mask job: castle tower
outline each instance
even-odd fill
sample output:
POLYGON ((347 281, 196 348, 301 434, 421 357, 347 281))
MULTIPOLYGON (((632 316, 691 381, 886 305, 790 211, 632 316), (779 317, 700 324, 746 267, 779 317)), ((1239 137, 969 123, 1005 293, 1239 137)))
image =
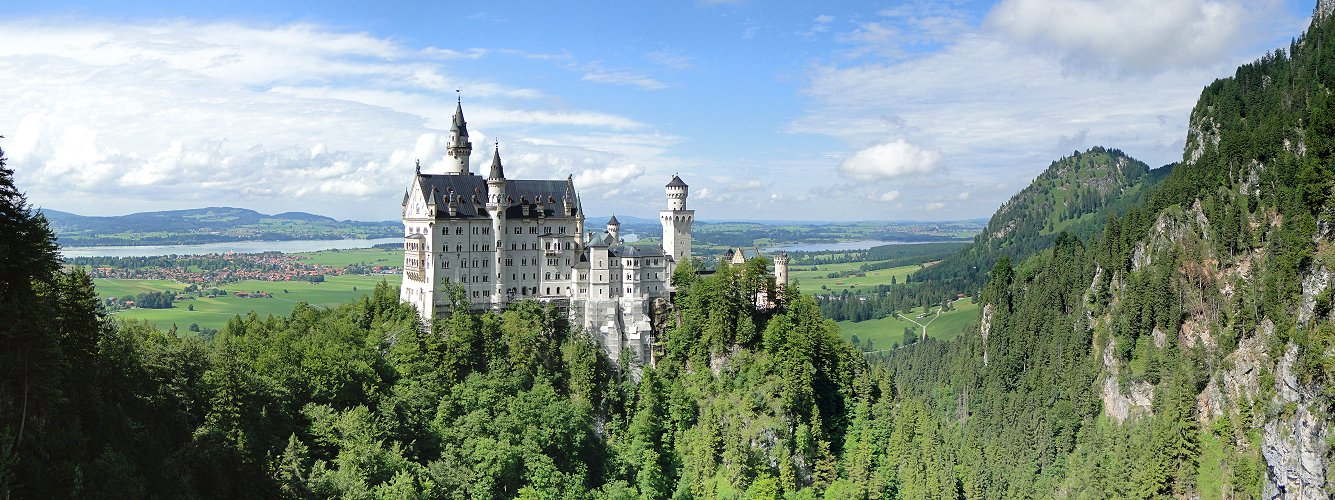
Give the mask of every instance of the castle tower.
POLYGON ((616 243, 621 241, 619 233, 620 228, 620 224, 615 215, 612 215, 607 224, 606 229, 616 243))
POLYGON ((776 292, 776 298, 784 298, 785 292, 788 286, 788 271, 789 255, 785 252, 780 252, 774 256, 774 272, 776 292))
POLYGON ((469 159, 473 148, 469 139, 460 99, 457 103, 450 131, 450 139, 448 145, 448 152, 449 160, 446 167, 446 174, 470 174, 469 159))
POLYGON ((694 210, 686 210, 686 203, 688 192, 688 185, 675 174, 666 186, 668 208, 660 212, 660 221, 663 227, 662 245, 665 254, 674 262, 679 262, 691 256, 691 228, 694 216, 694 210))
POLYGON ((506 182, 499 152, 499 146, 497 141, 489 174, 486 182, 488 195, 486 207, 491 219, 492 224, 491 233, 495 240, 494 253, 494 265, 490 267, 495 270, 491 300, 493 308, 498 310, 504 307, 505 303, 504 286, 501 263, 504 258, 505 220, 505 212, 507 207, 505 190, 506 182))

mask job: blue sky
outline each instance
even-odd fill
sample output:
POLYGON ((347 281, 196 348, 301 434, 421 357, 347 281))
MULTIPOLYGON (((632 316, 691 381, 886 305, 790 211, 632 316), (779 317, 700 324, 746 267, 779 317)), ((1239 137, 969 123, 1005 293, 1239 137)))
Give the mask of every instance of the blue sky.
POLYGON ((1056 158, 1096 145, 1119 148, 1153 166, 1180 160, 1188 115, 1203 85, 1297 36, 1309 21, 1312 3, 1274 0, 1005 0, 998 2, 740 2, 584 2, 34 2, 6 5, 0 14, 0 71, 9 83, 0 89, 0 142, 31 202, 41 207, 98 215, 217 205, 246 207, 271 213, 296 210, 354 219, 393 220, 417 158, 427 172, 441 169, 454 89, 461 89, 479 166, 490 161, 492 141, 498 141, 510 177, 575 178, 587 212, 651 216, 664 204, 662 186, 676 172, 692 185, 691 205, 702 219, 937 220, 986 217, 1056 158))

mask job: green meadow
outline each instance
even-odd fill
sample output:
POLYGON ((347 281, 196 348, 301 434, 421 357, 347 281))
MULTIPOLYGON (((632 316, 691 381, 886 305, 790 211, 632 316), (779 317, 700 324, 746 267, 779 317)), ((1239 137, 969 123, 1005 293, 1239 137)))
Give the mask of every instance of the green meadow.
MULTIPOLYGON (((924 312, 919 307, 905 314, 915 322, 926 324, 927 336, 940 340, 950 340, 978 322, 978 304, 971 303, 971 299, 966 298, 952 302, 954 310, 935 315, 940 306, 930 308, 926 316, 922 318, 916 317, 924 312)), ((897 343, 903 344, 904 329, 909 326, 921 335, 922 328, 915 324, 898 316, 893 316, 880 319, 859 322, 843 321, 839 322, 841 336, 849 340, 855 335, 863 342, 870 340, 877 350, 888 349, 897 343)))
MULTIPOLYGON (((287 315, 300 301, 322 307, 331 307, 350 302, 363 295, 369 295, 377 284, 383 280, 396 289, 400 285, 401 276, 397 275, 356 275, 330 276, 322 283, 300 282, 275 282, 250 280, 218 286, 230 294, 213 298, 199 297, 176 301, 171 309, 130 309, 114 313, 115 317, 148 321, 163 329, 169 329, 174 323, 183 333, 192 322, 207 328, 221 329, 234 315, 245 315, 252 311, 260 315, 287 315), (272 298, 246 298, 234 296, 234 292, 252 292, 257 291, 272 293, 272 298)), ((94 283, 99 295, 103 298, 137 294, 154 291, 182 291, 186 284, 168 280, 95 279, 94 283)))
POLYGON ((822 264, 814 266, 794 266, 790 272, 790 282, 796 283, 803 292, 808 294, 841 293, 845 288, 856 294, 864 290, 873 291, 878 284, 890 285, 893 277, 895 282, 903 284, 908 275, 923 268, 917 264, 865 272, 865 276, 854 276, 830 278, 829 273, 848 271, 857 271, 861 265, 884 261, 872 261, 870 262, 856 262, 832 264, 822 264))
POLYGON ((370 248, 359 248, 357 249, 335 249, 316 252, 308 252, 295 254, 306 257, 306 262, 335 267, 345 267, 350 265, 371 266, 402 266, 404 255, 402 250, 396 249, 370 248))

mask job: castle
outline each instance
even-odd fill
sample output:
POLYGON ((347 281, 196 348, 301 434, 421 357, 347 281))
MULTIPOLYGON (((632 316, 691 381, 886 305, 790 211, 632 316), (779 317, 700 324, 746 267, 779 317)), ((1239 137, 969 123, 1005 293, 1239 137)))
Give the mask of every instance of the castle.
POLYGON ((634 363, 652 363, 656 309, 666 305, 672 290, 671 276, 678 262, 691 257, 691 232, 695 212, 686 208, 689 186, 675 174, 666 186, 667 208, 659 213, 664 235, 661 247, 653 249, 628 245, 621 237, 619 223, 613 215, 602 231, 585 231, 585 216, 571 176, 563 180, 527 180, 506 178, 497 143, 486 178, 470 171, 469 159, 472 149, 460 102, 453 117, 447 151, 447 166, 444 174, 422 174, 420 164, 402 199, 402 215, 405 233, 401 300, 415 305, 425 322, 449 308, 452 290, 461 291, 472 310, 499 310, 512 301, 529 299, 560 303, 568 308, 572 324, 581 326, 598 338, 613 361, 628 352, 634 363))

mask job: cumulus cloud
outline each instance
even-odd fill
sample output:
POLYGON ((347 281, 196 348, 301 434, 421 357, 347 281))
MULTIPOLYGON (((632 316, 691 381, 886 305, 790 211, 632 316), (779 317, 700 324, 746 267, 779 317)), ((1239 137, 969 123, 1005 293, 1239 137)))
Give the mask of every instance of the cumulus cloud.
POLYGON ((580 189, 586 189, 604 186, 619 186, 639 177, 645 173, 645 169, 634 163, 620 165, 614 165, 599 169, 591 169, 582 171, 574 177, 575 185, 580 189))
MULTIPOLYGON (((234 23, 163 22, 128 25, 27 20, 0 22, 7 43, 0 44, 0 73, 12 75, 0 89, 0 132, 7 136, 3 144, 18 179, 36 205, 94 215, 222 203, 272 211, 303 210, 346 218, 390 219, 396 216, 395 195, 403 189, 418 159, 426 172, 442 171, 455 88, 465 88, 465 110, 475 146, 474 170, 491 148, 484 147, 489 136, 506 135, 516 126, 535 141, 516 144, 516 152, 551 157, 543 165, 564 164, 563 177, 586 167, 597 170, 584 178, 593 184, 632 179, 646 171, 676 138, 659 134, 637 120, 596 110, 545 107, 541 91, 452 73, 448 61, 500 57, 485 49, 414 48, 364 33, 348 33, 308 24, 257 27, 234 23), (560 134, 567 139, 559 146, 542 145, 540 140, 560 134)), ((535 178, 557 178, 550 170, 533 169, 535 178)))
POLYGON ((923 149, 902 139, 898 139, 892 142, 878 144, 859 151, 844 160, 839 166, 839 172, 851 178, 863 181, 874 181, 895 178, 913 174, 929 174, 942 168, 942 156, 940 152, 923 149))
POLYGON ((1277 2, 1251 2, 1239 0, 1183 0, 1166 2, 1159 0, 1002 0, 989 14, 988 22, 1004 35, 1022 43, 1058 52, 1068 65, 1077 68, 1109 69, 1117 72, 1152 73, 1184 66, 1211 66, 1221 62, 1220 58, 1240 41, 1239 33, 1253 20, 1265 17, 1261 11, 1273 9, 1277 2))

